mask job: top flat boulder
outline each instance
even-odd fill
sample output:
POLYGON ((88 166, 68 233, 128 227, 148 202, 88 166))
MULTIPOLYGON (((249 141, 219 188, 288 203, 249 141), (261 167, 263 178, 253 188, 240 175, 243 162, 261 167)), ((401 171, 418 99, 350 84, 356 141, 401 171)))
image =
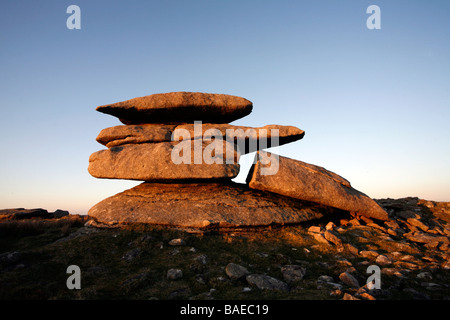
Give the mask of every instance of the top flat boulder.
POLYGON ((162 123, 184 123, 199 120, 212 123, 228 123, 246 116, 252 112, 252 102, 246 99, 235 96, 223 94, 215 94, 195 92, 172 92, 168 93, 154 94, 142 97, 135 98, 121 102, 97 107, 97 111, 117 117, 122 123, 127 124, 162 123))

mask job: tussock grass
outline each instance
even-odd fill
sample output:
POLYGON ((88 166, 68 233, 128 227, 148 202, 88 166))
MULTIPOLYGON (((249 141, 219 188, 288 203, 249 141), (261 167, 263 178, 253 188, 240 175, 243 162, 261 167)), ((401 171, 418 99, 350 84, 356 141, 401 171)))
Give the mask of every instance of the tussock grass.
POLYGON ((60 229, 66 235, 71 227, 80 227, 85 223, 86 219, 85 217, 77 215, 68 215, 70 216, 63 217, 59 219, 47 219, 35 218, 24 220, 4 220, 0 222, 0 237, 21 237, 41 234, 45 232, 50 229, 60 229))

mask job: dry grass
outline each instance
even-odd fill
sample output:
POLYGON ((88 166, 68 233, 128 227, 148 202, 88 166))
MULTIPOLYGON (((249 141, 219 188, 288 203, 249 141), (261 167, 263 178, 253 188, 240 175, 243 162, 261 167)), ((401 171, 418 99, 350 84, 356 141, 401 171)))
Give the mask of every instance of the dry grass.
POLYGON ((25 220, 6 220, 0 221, 0 236, 4 237, 8 237, 12 236, 19 237, 34 235, 37 235, 43 233, 50 228, 60 228, 63 234, 67 234, 71 227, 79 227, 83 225, 86 221, 86 217, 81 216, 77 215, 71 215, 58 219, 44 219, 36 218, 25 220))

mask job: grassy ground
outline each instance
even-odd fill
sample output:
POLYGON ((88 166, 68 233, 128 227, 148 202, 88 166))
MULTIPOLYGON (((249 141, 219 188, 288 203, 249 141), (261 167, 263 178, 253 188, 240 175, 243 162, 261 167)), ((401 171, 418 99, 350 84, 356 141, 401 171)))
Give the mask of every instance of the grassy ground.
MULTIPOLYGON (((249 233, 223 234, 194 234, 179 230, 152 226, 135 226, 122 229, 100 229, 84 227, 84 217, 70 216, 62 219, 51 220, 5 221, 0 224, 0 252, 15 253, 7 258, 0 259, 0 299, 201 299, 342 299, 343 293, 357 291, 344 285, 341 291, 333 295, 334 288, 318 282, 318 278, 323 275, 331 276, 339 284, 339 274, 351 268, 361 285, 365 284, 367 265, 373 263, 367 259, 344 252, 337 252, 335 247, 315 241, 307 232, 308 224, 249 233), (283 280, 281 267, 290 264, 302 265, 307 271, 303 279, 290 285, 290 291, 262 290, 251 286, 244 280, 230 280, 224 269, 231 261, 247 268, 250 273, 264 274, 283 280), (65 283, 69 276, 66 272, 68 265, 78 265, 81 271, 81 290, 69 290, 65 283), (182 269, 183 277, 177 280, 168 280, 166 276, 168 269, 182 269), (168 243, 175 238, 183 238, 184 244, 180 246, 173 246, 168 243)), ((376 249, 380 254, 394 250, 391 241, 381 241, 378 232, 372 228, 360 228, 339 234, 342 240, 349 243, 359 243, 359 249, 376 249)), ((411 292, 402 290, 408 288, 423 290, 415 276, 424 269, 412 271, 409 278, 400 280, 394 276, 383 275, 384 299, 409 299, 414 298, 411 292)), ((426 293, 428 297, 439 299, 448 295, 447 288, 442 286, 426 293)), ((433 278, 449 282, 448 270, 433 270, 433 278)), ((417 247, 409 247, 402 253, 414 255, 421 254, 417 247)))

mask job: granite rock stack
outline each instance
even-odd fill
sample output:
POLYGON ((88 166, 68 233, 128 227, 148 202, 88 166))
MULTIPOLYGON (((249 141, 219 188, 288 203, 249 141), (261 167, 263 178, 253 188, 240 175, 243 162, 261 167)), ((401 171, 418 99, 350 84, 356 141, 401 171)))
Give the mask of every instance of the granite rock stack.
POLYGON ((88 215, 99 224, 120 224, 145 223, 197 229, 227 229, 289 224, 315 219, 337 210, 345 210, 383 220, 387 219, 387 213, 370 198, 351 187, 348 181, 323 168, 264 152, 264 149, 292 142, 303 138, 304 131, 293 126, 270 125, 256 128, 232 125, 228 123, 244 117, 252 112, 252 101, 236 96, 195 92, 173 92, 146 96, 112 104, 97 107, 97 111, 117 117, 124 125, 103 129, 96 140, 108 148, 94 153, 90 156, 88 171, 95 178, 140 180, 142 184, 101 201, 89 210, 88 215), (239 155, 257 151, 257 157, 245 184, 239 184, 232 181, 239 173, 239 155))

